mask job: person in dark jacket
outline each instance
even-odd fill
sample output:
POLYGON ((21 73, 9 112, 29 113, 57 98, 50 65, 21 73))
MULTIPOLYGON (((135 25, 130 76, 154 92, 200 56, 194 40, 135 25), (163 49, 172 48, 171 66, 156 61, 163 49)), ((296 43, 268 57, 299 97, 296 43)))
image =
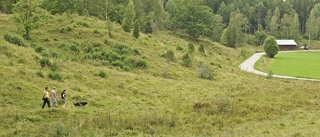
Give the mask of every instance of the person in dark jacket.
POLYGON ((62 107, 65 107, 66 103, 66 90, 63 90, 61 94, 61 99, 63 103, 62 107))

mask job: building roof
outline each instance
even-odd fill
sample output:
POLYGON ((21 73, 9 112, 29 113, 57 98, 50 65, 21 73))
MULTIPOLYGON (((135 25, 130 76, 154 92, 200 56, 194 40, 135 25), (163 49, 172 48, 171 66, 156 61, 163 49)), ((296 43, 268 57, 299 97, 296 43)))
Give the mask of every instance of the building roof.
POLYGON ((296 47, 297 43, 293 40, 276 40, 277 44, 280 45, 295 45, 296 47))

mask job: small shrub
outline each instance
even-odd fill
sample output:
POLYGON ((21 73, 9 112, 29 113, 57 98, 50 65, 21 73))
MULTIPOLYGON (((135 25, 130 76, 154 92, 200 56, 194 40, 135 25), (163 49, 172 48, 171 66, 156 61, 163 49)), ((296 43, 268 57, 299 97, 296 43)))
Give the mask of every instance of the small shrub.
POLYGON ((65 28, 62 28, 58 31, 61 33, 65 33, 66 32, 65 28))
POLYGON ((205 54, 205 52, 204 45, 202 44, 200 44, 200 46, 198 50, 200 52, 204 54, 205 54))
POLYGON ((65 49, 69 46, 67 44, 63 43, 61 45, 60 43, 59 49, 65 49))
POLYGON ((130 68, 127 70, 130 70, 133 66, 134 68, 134 62, 137 62, 135 58, 126 58, 123 60, 124 64, 123 67, 126 66, 126 68, 130 68))
POLYGON ((84 27, 89 27, 88 23, 83 21, 80 21, 76 24, 79 25, 80 25, 84 27))
POLYGON ((94 46, 90 45, 86 47, 85 50, 86 53, 91 53, 93 51, 93 47, 94 46))
POLYGON ((49 42, 51 40, 48 38, 43 39, 44 42, 49 42))
POLYGON ((124 71, 128 71, 132 68, 128 65, 126 63, 124 66, 123 65, 121 69, 126 70, 124 71))
POLYGON ((208 80, 213 79, 213 74, 207 67, 204 63, 201 63, 199 67, 199 78, 204 79, 210 79, 208 80))
POLYGON ((69 26, 65 28, 61 28, 59 32, 62 33, 64 33, 72 31, 72 28, 69 26))
POLYGON ((109 55, 109 52, 105 50, 101 52, 101 59, 107 59, 109 55))
POLYGON ((101 59, 101 54, 98 52, 94 52, 91 54, 92 56, 91 55, 92 59, 96 60, 101 59))
POLYGON ((105 66, 111 65, 110 64, 110 62, 108 61, 102 61, 102 65, 105 66))
POLYGON ((120 55, 117 53, 112 51, 111 53, 110 51, 110 53, 107 60, 110 62, 113 62, 121 59, 121 55, 120 55))
POLYGON ((53 71, 49 73, 48 77, 53 80, 60 80, 58 81, 62 80, 62 76, 60 75, 61 74, 55 71, 53 71))
POLYGON ((59 57, 59 53, 55 51, 51 51, 51 56, 54 58, 58 58, 59 57))
POLYGON ((97 34, 101 34, 100 33, 96 28, 93 32, 93 33, 97 34))
POLYGON ((40 61, 41 68, 42 66, 43 68, 47 66, 51 66, 51 63, 49 59, 47 58, 41 58, 40 61))
POLYGON ((181 51, 183 51, 183 46, 182 48, 179 44, 179 46, 177 46, 176 50, 181 51))
POLYGON ((112 49, 115 53, 116 52, 121 55, 130 53, 130 47, 126 46, 128 45, 122 44, 115 44, 112 49))
POLYGON ((147 61, 143 59, 139 59, 131 58, 130 59, 126 59, 125 63, 126 62, 129 62, 125 64, 128 64, 128 66, 131 66, 134 68, 146 68, 147 66, 147 61), (130 62, 130 65, 129 64, 130 62))
POLYGON ((80 50, 76 44, 72 44, 70 48, 71 51, 75 54, 79 53, 80 51, 80 50))
POLYGON ((194 44, 193 43, 189 43, 188 46, 189 52, 194 52, 194 44))
POLYGON ((187 67, 191 67, 192 65, 192 61, 188 53, 184 55, 182 59, 183 63, 183 66, 187 67))
POLYGON ((107 77, 106 76, 106 72, 102 70, 100 70, 98 74, 98 76, 99 76, 103 78, 107 77))
POLYGON ((66 31, 70 32, 71 30, 72 32, 72 29, 69 25, 66 29, 66 31))
POLYGON ((10 43, 15 44, 19 46, 24 46, 25 44, 24 45, 23 37, 20 36, 20 35, 8 33, 5 33, 4 35, 4 39, 10 43))
POLYGON ((168 50, 166 54, 164 55, 166 59, 170 61, 174 61, 175 59, 175 55, 173 50, 168 50))
POLYGON ((89 54, 85 54, 84 59, 93 59, 92 54, 88 53, 89 54))
POLYGON ((138 49, 134 49, 133 51, 135 55, 140 55, 140 53, 138 49))
POLYGON ((45 76, 43 72, 42 71, 38 71, 37 70, 36 75, 42 78, 46 77, 45 76))
POLYGON ((124 62, 120 60, 117 60, 110 63, 113 65, 113 66, 123 68, 123 67, 125 63, 124 62))
POLYGON ((147 66, 147 61, 143 59, 141 59, 137 62, 136 67, 137 68, 146 68, 147 66))
POLYGON ((49 57, 49 52, 45 50, 43 51, 42 52, 42 56, 45 57, 49 57))
POLYGON ((51 63, 50 68, 51 71, 58 71, 59 69, 59 67, 57 63, 51 63))
POLYGON ((197 102, 193 105, 193 109, 198 112, 199 112, 203 109, 207 109, 211 107, 211 103, 207 102, 197 102))
POLYGON ((35 51, 39 53, 43 52, 44 51, 44 47, 42 45, 38 45, 35 47, 35 51))
POLYGON ((233 99, 229 97, 219 96, 221 97, 217 96, 219 97, 214 98, 211 103, 216 106, 215 107, 216 109, 214 110, 215 114, 229 114, 233 112, 233 99))

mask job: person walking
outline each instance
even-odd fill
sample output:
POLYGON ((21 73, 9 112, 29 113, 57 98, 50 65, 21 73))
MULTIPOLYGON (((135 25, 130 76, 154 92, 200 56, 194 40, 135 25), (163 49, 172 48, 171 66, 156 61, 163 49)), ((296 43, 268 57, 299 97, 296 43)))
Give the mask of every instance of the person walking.
POLYGON ((54 104, 57 108, 56 94, 56 89, 55 86, 51 92, 52 103, 52 107, 54 104))
POLYGON ((66 103, 66 90, 63 90, 61 94, 61 99, 63 103, 62 107, 65 107, 66 103))
POLYGON ((42 99, 43 99, 43 103, 42 108, 43 110, 46 104, 47 104, 49 108, 51 107, 50 104, 49 95, 48 91, 48 87, 45 87, 45 88, 42 99))

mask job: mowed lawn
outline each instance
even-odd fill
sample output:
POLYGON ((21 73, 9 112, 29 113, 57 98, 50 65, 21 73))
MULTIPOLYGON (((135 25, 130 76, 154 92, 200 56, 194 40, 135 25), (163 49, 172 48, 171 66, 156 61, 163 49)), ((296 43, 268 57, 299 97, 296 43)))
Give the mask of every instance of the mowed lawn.
POLYGON ((275 57, 270 63, 267 68, 272 71, 273 74, 277 74, 282 75, 299 77, 308 78, 320 79, 320 52, 284 52, 282 53, 278 53, 275 57))

